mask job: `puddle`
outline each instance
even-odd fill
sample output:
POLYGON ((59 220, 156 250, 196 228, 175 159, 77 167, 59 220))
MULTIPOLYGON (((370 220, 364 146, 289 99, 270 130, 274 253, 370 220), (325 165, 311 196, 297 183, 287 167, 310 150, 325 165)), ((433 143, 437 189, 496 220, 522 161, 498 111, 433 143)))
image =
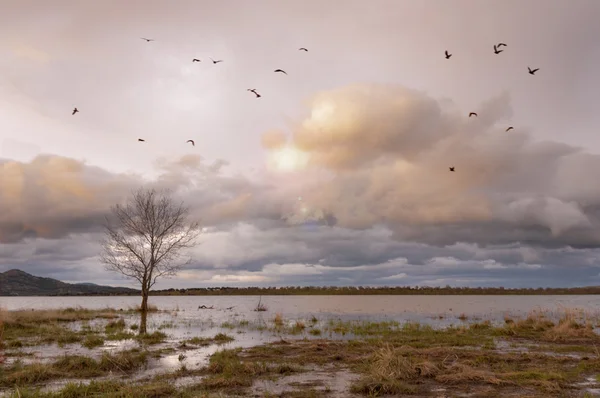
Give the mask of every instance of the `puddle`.
MULTIPOLYGON (((152 358, 148 362, 147 368, 136 375, 133 379, 142 379, 162 373, 175 371, 184 366, 188 369, 192 370, 201 368, 207 365, 211 355, 220 350, 226 349, 247 348, 280 340, 278 338, 266 334, 252 333, 246 333, 242 339, 238 339, 236 334, 236 340, 222 344, 213 344, 202 347, 197 347, 189 346, 183 349, 178 347, 179 342, 164 347, 167 348, 174 348, 175 352, 172 354, 164 355, 157 359, 152 358)), ((213 332, 210 337, 215 336, 213 332)))
POLYGON ((353 395, 348 392, 351 384, 360 377, 346 370, 338 370, 321 368, 305 373, 286 376, 280 378, 276 380, 259 380, 254 383, 251 389, 253 396, 262 396, 266 393, 278 395, 295 390, 313 389, 324 394, 328 392, 327 397, 334 398, 341 398, 360 397, 360 395, 353 395))

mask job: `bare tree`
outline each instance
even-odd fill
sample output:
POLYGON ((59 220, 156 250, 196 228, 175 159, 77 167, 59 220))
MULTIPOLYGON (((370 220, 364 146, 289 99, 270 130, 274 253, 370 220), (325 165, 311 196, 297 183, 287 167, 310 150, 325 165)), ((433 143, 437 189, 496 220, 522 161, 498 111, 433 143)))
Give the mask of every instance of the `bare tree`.
POLYGON ((183 260, 183 251, 194 246, 195 240, 200 232, 198 223, 188 221, 189 211, 182 203, 175 203, 170 196, 170 192, 139 188, 132 196, 125 205, 116 205, 111 208, 112 220, 106 216, 105 237, 102 241, 101 261, 105 264, 107 270, 118 272, 125 276, 136 280, 141 286, 142 301, 140 309, 141 317, 139 333, 144 335, 146 331, 149 292, 159 278, 174 276, 185 265, 190 263, 191 259, 183 260))

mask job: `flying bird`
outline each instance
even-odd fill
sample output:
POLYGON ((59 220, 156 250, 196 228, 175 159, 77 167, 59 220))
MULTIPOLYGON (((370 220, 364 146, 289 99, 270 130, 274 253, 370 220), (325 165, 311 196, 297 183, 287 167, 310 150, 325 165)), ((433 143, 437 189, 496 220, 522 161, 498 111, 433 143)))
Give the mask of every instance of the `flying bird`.
POLYGON ((449 167, 449 171, 451 172, 455 172, 455 167, 449 167))
POLYGON ((508 127, 505 131, 507 132, 514 129, 511 125, 510 127, 508 127))
POLYGON ((185 142, 188 143, 192 143, 193 146, 195 146, 195 144, 194 140, 189 140, 185 142))
POLYGON ((532 70, 529 66, 528 69, 529 74, 534 75, 537 70, 538 72, 539 68, 537 68, 532 70))
POLYGON ((308 50, 306 48, 302 47, 303 48, 299 48, 299 51, 303 51, 307 52, 308 50))
POLYGON ((474 112, 471 112, 469 115, 469 117, 474 116, 476 116, 477 118, 478 114, 474 112))
POLYGON ((195 58, 191 61, 194 62, 201 62, 201 60, 196 58, 195 58))
POLYGON ((500 53, 504 51, 502 50, 498 50, 497 46, 495 44, 494 46, 494 52, 495 54, 499 54, 500 53))
POLYGON ((80 111, 75 107, 72 112, 72 115, 74 115, 78 112, 80 111))
POLYGON ((445 52, 445 58, 447 59, 451 59, 449 58, 453 55, 449 53, 448 53, 447 49, 445 52))
POLYGON ((498 48, 502 46, 508 46, 504 43, 499 43, 497 46, 498 48))
POLYGON ((141 39, 146 41, 147 42, 154 41, 154 39, 142 38, 141 39))
POLYGON ((212 60, 213 64, 217 64, 218 63, 223 62, 223 60, 215 60, 211 58, 210 59, 212 60))
POLYGON ((260 98, 262 96, 256 92, 256 89, 247 89, 247 91, 249 91, 255 94, 256 96, 256 98, 260 98))
POLYGON ((284 70, 280 69, 276 69, 276 70, 273 71, 275 72, 279 72, 283 73, 287 75, 287 74, 284 70))
POLYGON ((141 142, 145 142, 145 140, 144 139, 138 138, 138 141, 141 142))

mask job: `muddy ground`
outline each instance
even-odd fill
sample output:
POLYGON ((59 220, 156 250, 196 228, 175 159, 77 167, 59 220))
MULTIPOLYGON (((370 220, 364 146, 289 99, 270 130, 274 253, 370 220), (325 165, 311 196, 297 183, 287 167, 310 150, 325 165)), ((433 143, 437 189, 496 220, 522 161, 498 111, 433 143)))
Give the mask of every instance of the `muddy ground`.
POLYGON ((600 339, 596 317, 577 310, 565 310, 560 313, 533 312, 523 319, 506 319, 496 324, 458 316, 449 327, 439 328, 412 323, 351 321, 332 319, 283 319, 279 314, 232 314, 230 321, 218 324, 211 321, 210 310, 198 311, 198 315, 184 317, 176 311, 151 313, 148 335, 141 337, 135 333, 139 316, 134 310, 86 310, 81 308, 49 311, 20 311, 3 313, 3 363, 0 369, 0 395, 8 397, 330 397, 399 396, 428 397, 569 397, 600 396, 600 339))

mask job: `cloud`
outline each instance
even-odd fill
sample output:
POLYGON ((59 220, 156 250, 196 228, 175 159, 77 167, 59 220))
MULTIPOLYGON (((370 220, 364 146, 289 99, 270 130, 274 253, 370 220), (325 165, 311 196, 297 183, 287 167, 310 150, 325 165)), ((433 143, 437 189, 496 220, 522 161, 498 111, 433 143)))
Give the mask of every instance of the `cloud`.
POLYGON ((252 185, 242 178, 224 177, 220 173, 226 162, 221 159, 207 166, 199 155, 187 155, 175 160, 160 159, 157 163, 158 177, 151 180, 135 174, 112 173, 79 160, 55 155, 39 155, 29 162, 0 159, 0 243, 15 242, 28 238, 58 239, 73 234, 99 231, 104 219, 112 205, 123 202, 137 187, 144 185, 170 189, 188 199, 195 215, 203 214, 207 223, 225 221, 230 218, 237 219, 245 217, 244 210, 252 185))
POLYGON ((308 155, 311 169, 327 172, 329 177, 318 179, 306 186, 305 203, 335 217, 336 225, 349 228, 367 228, 378 223, 384 223, 393 229, 398 239, 435 244, 451 244, 460 241, 484 244, 503 244, 520 241, 545 246, 597 247, 600 242, 598 211, 600 189, 588 171, 600 167, 600 156, 586 153, 582 149, 555 142, 533 140, 527 130, 519 127, 508 133, 504 131, 511 115, 510 98, 506 93, 485 102, 475 110, 480 116, 472 119, 420 92, 396 85, 368 84, 349 86, 315 95, 310 104, 310 115, 293 130, 293 146, 308 155), (450 174, 448 166, 456 166, 456 172, 450 174))
MULTIPOLYGON (((5 160, 0 162, 1 192, 0 241, 14 241, 27 237, 61 237, 71 233, 94 231, 111 204, 121 201, 134 187, 144 183, 176 190, 207 225, 242 222, 279 224, 284 219, 290 226, 323 225, 362 230, 380 224, 391 228, 396 239, 438 245, 468 242, 483 245, 519 242, 548 247, 597 247, 600 242, 598 214, 600 191, 587 171, 600 166, 600 157, 564 144, 532 140, 527 131, 517 130, 505 133, 503 120, 510 116, 510 97, 505 94, 485 102, 476 110, 481 117, 471 118, 421 92, 394 85, 371 84, 351 86, 319 93, 312 99, 308 117, 295 125, 290 146, 307 156, 307 166, 291 173, 264 172, 261 180, 251 181, 248 176, 226 174, 228 162, 220 160, 208 165, 199 154, 160 159, 155 162, 157 178, 150 180, 134 174, 115 174, 70 158, 41 154, 29 162, 5 160), (448 166, 456 166, 456 173, 448 172, 448 166)), ((274 130, 263 136, 263 143, 273 151, 285 143, 283 133, 274 130)))
MULTIPOLYGON (((199 154, 157 159, 153 178, 129 173, 114 173, 72 158, 42 154, 29 161, 0 160, 0 243, 4 243, 3 262, 37 269, 59 267, 81 273, 77 261, 97 264, 97 233, 110 206, 123 200, 138 185, 173 189, 206 228, 192 265, 176 283, 186 285, 199 278, 208 283, 319 284, 334 281, 357 284, 416 283, 504 283, 516 274, 524 281, 549 281, 540 275, 561 275, 569 267, 585 275, 600 266, 599 229, 600 189, 589 171, 600 167, 600 157, 562 143, 533 140, 528 131, 517 126, 513 132, 504 132, 511 114, 509 95, 503 94, 477 106, 478 119, 458 112, 447 100, 439 102, 424 93, 394 85, 369 84, 349 86, 317 94, 310 103, 308 117, 291 124, 291 140, 286 142, 284 133, 276 129, 262 136, 262 142, 268 151, 300 151, 307 161, 292 169, 262 169, 255 177, 230 171, 226 160, 207 162, 199 154), (67 241, 85 241, 67 254, 62 250, 67 241), (24 244, 36 239, 35 251, 24 244), (448 166, 456 166, 456 173, 449 172, 448 166)), ((109 278, 99 270, 98 279, 109 278)))
POLYGON ((272 130, 266 132, 262 134, 261 138, 261 142, 263 147, 269 149, 277 149, 283 147, 287 141, 287 137, 283 131, 277 130, 272 130))

